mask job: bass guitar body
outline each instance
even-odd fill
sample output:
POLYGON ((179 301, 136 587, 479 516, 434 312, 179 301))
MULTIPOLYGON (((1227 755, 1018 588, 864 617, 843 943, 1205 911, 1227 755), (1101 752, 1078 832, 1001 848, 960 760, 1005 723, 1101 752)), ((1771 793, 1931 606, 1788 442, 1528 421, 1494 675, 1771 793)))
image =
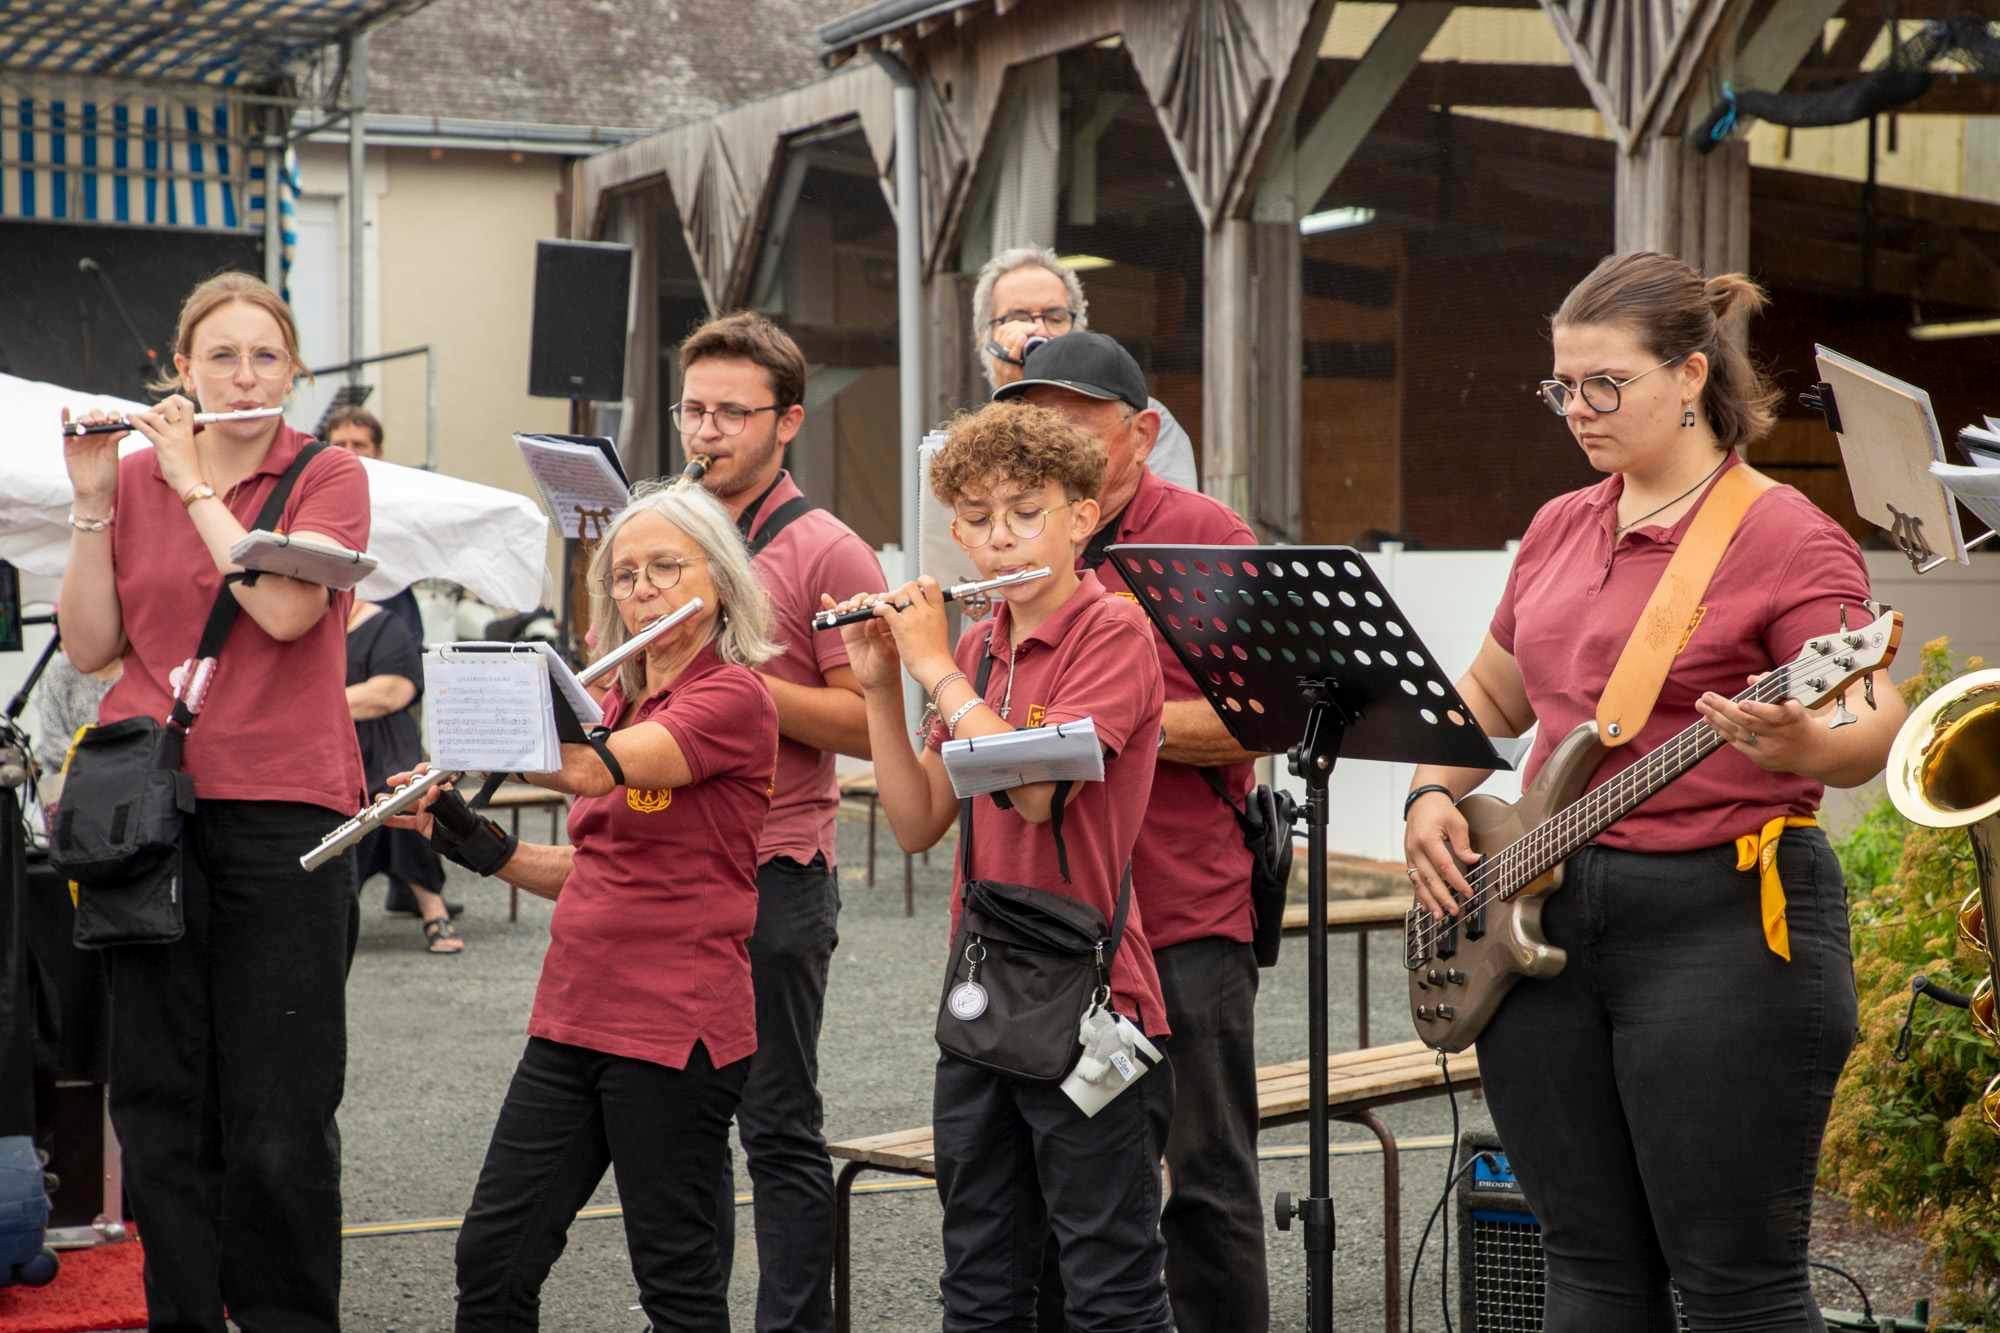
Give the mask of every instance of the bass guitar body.
MULTIPOLYGON (((1566 964, 1566 952, 1545 942, 1541 921, 1543 903, 1562 884, 1561 864, 1490 895, 1490 900, 1452 920, 1436 921, 1421 903, 1414 904, 1406 921, 1405 961, 1410 987, 1411 1009, 1418 1037, 1432 1048, 1455 1054, 1471 1045, 1519 978, 1555 976, 1566 964)), ((1474 793, 1457 804, 1468 825, 1473 850, 1504 875, 1506 853, 1577 800, 1608 752, 1598 741, 1595 722, 1582 723, 1557 748, 1516 803, 1474 793)))

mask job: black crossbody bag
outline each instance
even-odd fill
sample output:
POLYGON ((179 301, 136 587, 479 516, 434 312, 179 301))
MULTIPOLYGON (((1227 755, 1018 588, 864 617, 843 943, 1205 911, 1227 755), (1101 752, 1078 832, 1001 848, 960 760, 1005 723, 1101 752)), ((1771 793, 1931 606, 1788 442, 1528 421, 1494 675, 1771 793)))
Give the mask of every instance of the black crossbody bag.
MULTIPOLYGON (((190 683, 185 681, 164 722, 145 716, 84 728, 71 750, 50 848, 53 864, 76 886, 75 945, 86 950, 124 944, 173 942, 183 934, 183 834, 196 805, 192 778, 181 769, 184 741, 200 702, 190 683)), ((216 659, 241 607, 225 581, 207 619, 188 675, 198 674, 198 664, 216 659)), ((278 482, 259 513, 256 528, 273 529, 301 472, 325 445, 315 442, 306 445, 278 482)))
MULTIPOLYGON (((963 869, 962 906, 939 1005, 935 1039, 944 1053, 994 1072, 1025 1080, 1054 1083, 1066 1078, 1081 1057, 1080 1026, 1089 1007, 1109 1000, 1111 970, 1129 912, 1133 873, 1127 863, 1110 927, 1095 907, 1043 889, 975 878, 973 866, 973 801, 962 801, 959 828, 963 869)), ((1066 877, 1067 862, 1061 838, 1062 809, 1071 784, 1058 783, 1050 822, 1066 877)), ((974 689, 982 699, 993 658, 983 658, 974 689)))

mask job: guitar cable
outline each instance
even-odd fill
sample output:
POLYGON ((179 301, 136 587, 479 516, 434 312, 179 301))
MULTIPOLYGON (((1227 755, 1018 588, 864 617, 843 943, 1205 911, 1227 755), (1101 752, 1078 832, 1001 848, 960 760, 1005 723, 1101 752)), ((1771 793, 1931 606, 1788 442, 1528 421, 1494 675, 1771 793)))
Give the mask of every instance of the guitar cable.
MULTIPOLYGON (((1498 1163, 1490 1152, 1483 1150, 1475 1153, 1462 1164, 1458 1162, 1460 1119, 1446 1054, 1440 1050, 1438 1060, 1452 1119, 1450 1159, 1443 1189, 1422 1233, 1410 1271, 1404 1304, 1407 1333, 1414 1333, 1414 1313, 1416 1282, 1430 1234, 1450 1198, 1452 1190, 1463 1176, 1483 1160, 1497 1169, 1498 1163)), ((1440 1299, 1446 1333, 1454 1333, 1450 1310, 1449 1261, 1449 1227, 1442 1235, 1440 1281, 1440 1299)))

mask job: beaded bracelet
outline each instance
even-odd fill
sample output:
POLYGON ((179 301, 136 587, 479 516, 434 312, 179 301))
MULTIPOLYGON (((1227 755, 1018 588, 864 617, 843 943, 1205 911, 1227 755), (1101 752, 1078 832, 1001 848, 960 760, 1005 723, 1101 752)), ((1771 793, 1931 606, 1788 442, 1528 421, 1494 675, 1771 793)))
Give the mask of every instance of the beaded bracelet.
POLYGON ((101 518, 82 518, 72 509, 68 516, 68 523, 74 529, 85 532, 94 533, 104 532, 111 527, 115 510, 101 518))
POLYGON ((931 688, 928 693, 934 706, 940 698, 942 690, 955 680, 966 680, 966 674, 960 670, 954 670, 938 680, 931 688))

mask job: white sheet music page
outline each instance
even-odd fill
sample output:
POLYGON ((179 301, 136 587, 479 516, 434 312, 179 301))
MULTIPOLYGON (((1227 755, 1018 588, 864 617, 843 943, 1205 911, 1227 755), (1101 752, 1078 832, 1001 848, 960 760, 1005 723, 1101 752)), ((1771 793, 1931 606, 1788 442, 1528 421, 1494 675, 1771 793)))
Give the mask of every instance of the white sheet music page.
POLYGON ((533 645, 545 659, 552 684, 568 702, 578 721, 586 728, 603 725, 603 714, 601 708, 585 686, 552 645, 537 640, 533 645))
POLYGON ((2000 530, 2000 459, 1992 464, 1966 467, 1945 463, 1932 463, 1930 471, 1962 504, 1991 528, 2000 530))
POLYGON ((1103 751, 1091 717, 977 738, 947 741, 940 752, 955 793, 962 799, 1040 782, 1104 780, 1103 751))
POLYGON ((630 499, 630 491, 619 471, 596 445, 529 433, 516 433, 513 438, 542 496, 547 512, 566 538, 597 537, 611 516, 623 509, 630 499))
POLYGON ((424 653, 424 719, 427 749, 435 767, 485 772, 548 772, 560 767, 560 747, 556 740, 548 664, 541 654, 522 644, 454 644, 424 653))

